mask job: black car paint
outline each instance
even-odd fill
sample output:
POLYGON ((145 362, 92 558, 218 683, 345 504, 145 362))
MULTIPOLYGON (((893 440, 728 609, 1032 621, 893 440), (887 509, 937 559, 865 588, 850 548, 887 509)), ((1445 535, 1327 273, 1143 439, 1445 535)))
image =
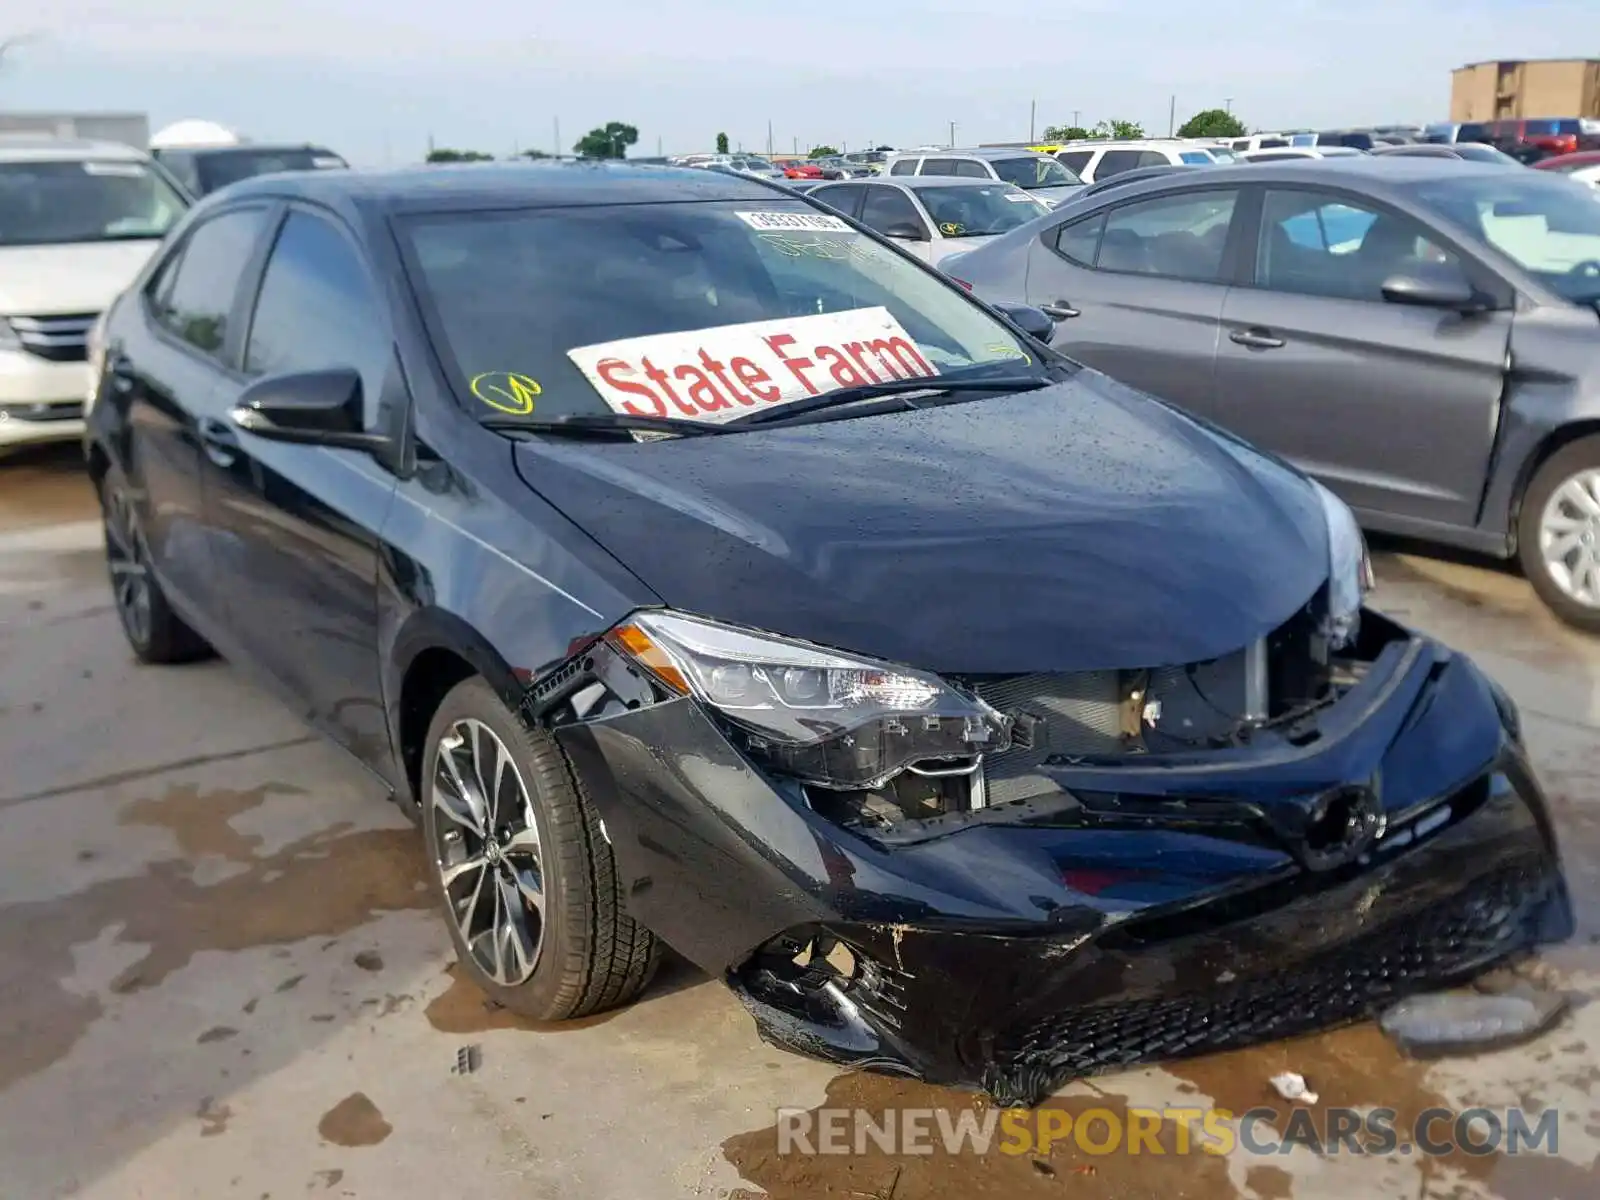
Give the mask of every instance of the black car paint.
POLYGON ((527 482, 617 556, 672 607, 951 674, 1068 671, 1205 661, 1231 652, 1287 620, 1326 578, 1328 550, 1322 509, 1301 478, 1235 443, 1224 443, 1183 416, 1086 371, 1048 389, 876 417, 669 444, 591 446, 527 441, 515 454, 527 482))
MULTIPOLYGON (((652 199, 751 194, 762 185, 709 173, 517 169, 503 188, 476 171, 452 189, 446 169, 409 188, 345 178, 247 182, 199 205, 172 238, 177 247, 196 222, 243 205, 265 204, 273 229, 291 207, 333 222, 360 252, 381 299, 394 356, 381 365, 377 424, 392 444, 382 455, 273 444, 228 426, 226 415, 248 384, 235 368, 270 239, 265 240, 236 289, 222 365, 212 367, 151 323, 142 291, 167 256, 159 254, 110 317, 106 382, 89 418, 87 453, 97 479, 115 462, 144 507, 182 497, 185 517, 156 546, 155 570, 174 607, 226 656, 271 686, 380 778, 412 812, 427 706, 466 669, 484 676, 508 704, 534 714, 538 687, 606 652, 595 637, 636 607, 676 602, 934 666, 1023 670, 1091 663, 1125 652, 1143 661, 1230 648, 1271 628, 1318 586, 1328 554, 1312 493, 1290 473, 1086 372, 1052 391, 870 418, 634 447, 515 442, 482 428, 453 398, 430 349, 386 221, 398 209, 493 207, 539 199, 547 178, 563 202, 592 202, 630 184, 652 199), (1116 447, 1096 444, 1095 419, 1170 457, 1159 478, 1107 471, 1116 447), (1209 611, 1165 599, 1173 561, 1209 611), (679 542, 676 565, 639 540, 646 526, 679 542), (919 479, 943 489, 935 506, 913 508, 919 479), (1270 579, 1239 545, 1270 546, 1270 579), (1002 594, 1007 543, 1021 586, 1002 594), (984 432, 994 440, 980 454, 960 442, 984 432), (1049 587, 1066 588, 1070 603, 1050 608, 1049 587)), ((1508 710, 1469 662, 1391 629, 1408 650, 1382 705, 1357 708, 1349 731, 1275 763, 1247 753, 1170 770, 1058 774, 1061 812, 1025 806, 932 830, 923 842, 889 849, 815 815, 794 786, 758 770, 700 705, 682 699, 556 730, 607 826, 633 912, 689 958, 751 998, 745 967, 758 948, 797 926, 843 929, 884 962, 925 963, 928 1001, 904 1039, 852 1057, 769 1006, 752 1005, 764 1034, 796 1049, 1034 1097, 1058 1067, 996 1081, 981 1071, 1017 1014, 975 991, 969 966, 1005 948, 1012 984, 1047 1000, 1069 981, 1059 935, 1094 936, 1115 916, 1167 914, 1279 879, 1293 908, 1330 920, 1346 894, 1295 868, 1272 824, 1247 815, 1198 832, 1187 815, 1085 816, 1067 789, 1172 800, 1184 811, 1199 794, 1292 818, 1320 788, 1380 777, 1390 813, 1445 799, 1502 760, 1521 763, 1505 729, 1508 710), (1158 884, 1112 908, 1060 872, 1075 860, 1158 884)), ((1495 847, 1527 844, 1544 877, 1554 873, 1555 849, 1536 784, 1518 767, 1515 803, 1503 802, 1495 847)), ((1407 897, 1469 888, 1468 869, 1432 874, 1431 855, 1411 862, 1407 897)), ((1110 970, 1086 958, 1073 1001, 1133 996, 1110 970)), ((1178 942, 1151 945, 1157 971, 1183 966, 1182 988, 1206 987, 1178 942)), ((1258 975, 1287 944, 1276 934, 1238 963, 1258 975)), ((1399 889, 1372 879, 1379 918, 1401 913, 1399 889)), ((1547 929, 1562 927, 1564 895, 1547 929)))

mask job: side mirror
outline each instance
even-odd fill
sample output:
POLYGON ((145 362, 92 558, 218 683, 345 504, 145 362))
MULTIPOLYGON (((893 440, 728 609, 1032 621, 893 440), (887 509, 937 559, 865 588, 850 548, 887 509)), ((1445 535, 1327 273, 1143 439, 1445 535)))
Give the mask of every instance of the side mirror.
POLYGON ((1386 278, 1380 288, 1385 300, 1390 303, 1467 312, 1481 309, 1483 305, 1471 282, 1459 268, 1443 263, 1416 263, 1407 269, 1386 278))
POLYGON ((1039 308, 1027 305, 996 303, 994 307, 1030 336, 1037 340, 1048 344, 1053 336, 1056 324, 1055 320, 1039 308))
POLYGON ((911 222, 900 222, 888 226, 881 231, 884 237, 899 240, 922 241, 928 240, 927 233, 918 225, 911 222))
POLYGON ((367 432, 364 427, 362 379, 354 368, 337 368, 320 371, 282 375, 261 380, 246 388, 229 416, 237 427, 256 436, 280 442, 377 451, 387 448, 390 440, 384 435, 367 432))

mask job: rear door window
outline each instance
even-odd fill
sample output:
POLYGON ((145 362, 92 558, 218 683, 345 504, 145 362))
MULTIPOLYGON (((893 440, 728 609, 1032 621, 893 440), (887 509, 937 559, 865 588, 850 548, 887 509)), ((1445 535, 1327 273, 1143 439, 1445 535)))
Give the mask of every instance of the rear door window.
POLYGON ((869 188, 861 217, 862 223, 881 233, 895 226, 910 224, 927 234, 926 226, 909 197, 897 186, 878 185, 869 188))
POLYGON ((1095 170, 1096 179, 1103 179, 1141 166, 1142 151, 1124 149, 1106 150, 1095 170))
POLYGON ((825 204, 847 216, 855 217, 862 193, 868 190, 863 184, 838 184, 825 186, 809 190, 808 194, 819 202, 825 204))
POLYGON ((892 175, 912 175, 917 173, 918 159, 912 158, 898 160, 891 165, 888 173, 892 175))
POLYGON ((1076 174, 1081 175, 1095 153, 1091 150, 1060 151, 1056 156, 1057 160, 1064 166, 1076 174))
POLYGON ((1211 189, 1127 204, 1108 213, 1096 263, 1098 269, 1199 282, 1219 281, 1238 193, 1232 189, 1211 189))
POLYGON ((159 324, 198 352, 221 361, 231 315, 241 280, 264 231, 266 211, 253 208, 228 211, 200 223, 187 237, 170 289, 158 294, 155 316, 159 324))

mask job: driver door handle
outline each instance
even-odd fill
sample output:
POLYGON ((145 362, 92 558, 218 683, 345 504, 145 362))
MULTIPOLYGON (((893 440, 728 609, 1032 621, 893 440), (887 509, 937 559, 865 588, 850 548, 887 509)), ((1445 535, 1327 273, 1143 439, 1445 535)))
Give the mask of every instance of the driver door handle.
POLYGON ((1236 330, 1229 334, 1229 339, 1236 344, 1252 349, 1272 349, 1284 347, 1285 341, 1281 338, 1275 337, 1263 329, 1258 327, 1244 330, 1236 330))
POLYGON ((1073 318, 1081 315, 1080 310, 1072 307, 1070 303, 1064 300, 1059 300, 1053 303, 1040 304, 1040 310, 1049 316, 1058 320, 1073 318))

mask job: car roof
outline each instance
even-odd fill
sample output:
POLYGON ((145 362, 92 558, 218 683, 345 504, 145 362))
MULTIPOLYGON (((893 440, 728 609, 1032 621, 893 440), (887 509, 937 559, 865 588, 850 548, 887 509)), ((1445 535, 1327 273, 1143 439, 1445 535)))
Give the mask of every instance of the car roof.
POLYGON ((794 197, 793 190, 750 176, 692 167, 560 159, 513 163, 436 164, 389 169, 282 173, 255 177, 230 185, 223 194, 234 199, 254 195, 300 198, 333 206, 348 204, 376 214, 485 210, 542 207, 582 207, 621 203, 729 200, 769 201, 794 197))
POLYGON ((990 161, 1013 158, 1049 158, 1053 156, 1023 148, 980 147, 961 149, 937 149, 898 153, 895 157, 949 157, 975 159, 990 161))
POLYGON ((144 162, 149 158, 146 153, 123 143, 89 139, 67 139, 34 134, 0 134, 0 162, 76 161, 94 159, 144 162))
POLYGON ((238 144, 183 146, 166 147, 161 149, 160 154, 184 153, 199 155, 239 155, 280 153, 286 151, 307 151, 320 154, 336 153, 317 143, 301 142, 263 143, 251 142, 238 144))
POLYGON ((929 188, 1014 186, 1003 181, 990 178, 978 178, 970 176, 932 175, 918 175, 882 177, 837 182, 859 183, 905 187, 915 191, 929 188))
POLYGON ((1102 198, 1108 204, 1120 204, 1135 196, 1146 197, 1172 191, 1223 186, 1230 183, 1301 184, 1324 180, 1330 186, 1346 185, 1373 194, 1388 194, 1407 184, 1438 179, 1463 179, 1478 176, 1499 181, 1505 178, 1504 166, 1455 158, 1357 155, 1337 158, 1299 158, 1283 162, 1224 164, 1199 169, 1181 169, 1083 198, 1084 210, 1099 209, 1102 198))

